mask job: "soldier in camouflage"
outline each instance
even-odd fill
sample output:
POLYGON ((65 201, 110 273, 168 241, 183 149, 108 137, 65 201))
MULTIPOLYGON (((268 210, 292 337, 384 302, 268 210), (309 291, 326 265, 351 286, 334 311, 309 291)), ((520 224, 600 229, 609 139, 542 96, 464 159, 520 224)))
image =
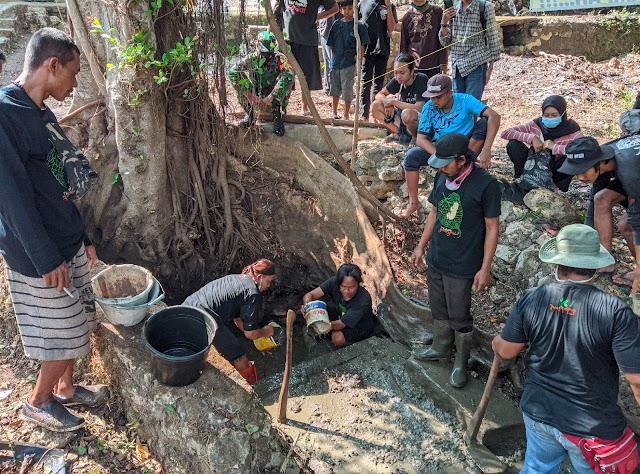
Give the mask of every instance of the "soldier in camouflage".
POLYGON ((294 78, 294 73, 284 54, 277 51, 276 41, 273 34, 265 31, 258 34, 256 45, 256 51, 243 58, 229 70, 229 78, 238 95, 239 102, 248 115, 243 125, 252 126, 256 118, 254 112, 256 108, 261 111, 273 112, 274 118, 274 133, 279 136, 284 135, 285 131, 282 115, 287 105, 294 78))

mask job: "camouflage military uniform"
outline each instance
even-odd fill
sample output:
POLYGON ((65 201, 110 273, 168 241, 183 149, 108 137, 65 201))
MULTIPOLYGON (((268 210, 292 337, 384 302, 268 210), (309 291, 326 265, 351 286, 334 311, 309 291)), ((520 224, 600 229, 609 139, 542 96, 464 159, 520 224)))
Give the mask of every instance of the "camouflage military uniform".
MULTIPOLYGON (((236 65, 230 69, 229 78, 231 83, 238 93, 238 99, 244 110, 248 113, 252 112, 252 107, 242 93, 248 91, 257 96, 263 98, 271 94, 274 99, 274 104, 278 103, 282 111, 286 108, 294 79, 294 73, 284 54, 277 52, 270 55, 260 56, 254 52, 245 57, 236 65)), ((271 112, 271 107, 266 110, 271 112)))

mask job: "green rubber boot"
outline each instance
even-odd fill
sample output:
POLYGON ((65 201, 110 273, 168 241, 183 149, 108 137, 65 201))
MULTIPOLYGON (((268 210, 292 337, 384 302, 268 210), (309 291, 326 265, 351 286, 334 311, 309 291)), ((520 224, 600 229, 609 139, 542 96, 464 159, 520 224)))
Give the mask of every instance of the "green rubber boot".
POLYGON ((449 326, 448 321, 434 320, 433 329, 433 341, 431 345, 425 348, 412 350, 412 355, 415 359, 435 361, 440 360, 447 360, 450 358, 452 346, 454 341, 454 332, 449 326))
POLYGON ((450 379, 450 383, 453 387, 460 388, 464 387, 467 383, 468 377, 467 369, 471 346, 473 332, 472 331, 465 333, 455 332, 455 339, 456 353, 454 361, 454 364, 450 379))

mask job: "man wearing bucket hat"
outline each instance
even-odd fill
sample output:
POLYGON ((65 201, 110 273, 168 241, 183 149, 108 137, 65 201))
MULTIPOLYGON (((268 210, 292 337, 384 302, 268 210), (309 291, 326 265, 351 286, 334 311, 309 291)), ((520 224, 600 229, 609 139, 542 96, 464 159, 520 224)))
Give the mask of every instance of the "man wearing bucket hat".
POLYGON ((86 234, 84 222, 73 201, 89 190, 93 173, 87 158, 69 142, 53 114, 43 101, 50 97, 62 102, 77 87, 76 76, 80 70, 80 51, 71 38, 55 28, 45 28, 35 32, 27 45, 23 70, 17 80, 0 91, 0 250, 7 268, 7 279, 25 355, 41 362, 37 381, 23 408, 22 417, 46 429, 59 432, 74 431, 83 425, 84 419, 72 413, 63 405, 95 406, 103 402, 108 394, 106 386, 95 389, 73 385, 74 360, 90 353, 90 335, 96 325, 95 310, 89 272, 96 258, 96 252, 86 234))
POLYGON ((229 73, 229 80, 237 92, 239 102, 247 114, 247 118, 243 124, 247 126, 253 126, 255 119, 255 109, 262 111, 272 111, 274 116, 274 133, 279 136, 283 136, 285 132, 282 116, 287 105, 294 79, 294 73, 285 55, 277 50, 275 37, 270 31, 259 32, 256 42, 256 51, 243 58, 239 63, 231 67, 229 73))
MULTIPOLYGON (((582 182, 592 184, 589 208, 584 222, 594 227, 599 233, 601 243, 611 252, 613 233, 613 217, 612 208, 615 203, 626 207, 626 211, 618 222, 619 228, 629 247, 631 254, 637 259, 640 254, 640 163, 637 156, 640 152, 640 128, 625 130, 631 134, 601 147, 593 137, 584 137, 576 139, 566 147, 566 159, 559 171, 566 174, 574 175, 582 182)), ((614 276, 614 283, 631 286, 634 294, 640 289, 640 272, 636 271, 620 276, 614 276)), ((613 271, 614 267, 613 263, 601 271, 613 271)))
POLYGON ((435 145, 442 136, 449 133, 461 133, 470 139, 470 149, 478 155, 480 165, 484 168, 489 168, 491 164, 491 148, 500 124, 500 115, 471 95, 453 92, 451 78, 443 74, 439 74, 430 78, 427 84, 427 91, 423 92, 423 97, 430 99, 424 106, 420 116, 416 146, 406 151, 403 163, 409 196, 409 204, 400 217, 407 218, 422 207, 418 197, 419 169, 428 164, 429 159, 436 151, 435 145))
POLYGON ((454 343, 456 348, 455 362, 450 381, 452 386, 460 388, 467 383, 467 366, 472 340, 473 319, 470 312, 472 291, 480 293, 490 282, 490 270, 498 240, 501 203, 500 186, 494 177, 474 163, 475 153, 469 149, 469 140, 464 134, 450 133, 442 136, 437 142, 434 153, 429 160, 429 165, 438 169, 429 201, 433 206, 427 219, 421 239, 411 257, 411 264, 416 267, 423 264, 422 257, 427 246, 428 282, 429 300, 433 318, 433 344, 425 348, 412 350, 412 356, 417 360, 448 360, 454 343))
POLYGON ((332 344, 337 347, 342 347, 372 336, 374 332, 375 322, 372 310, 372 300, 368 291, 361 285, 362 277, 360 268, 354 264, 347 263, 340 266, 336 275, 328 279, 317 288, 305 294, 302 299, 303 307, 303 314, 308 321, 309 316, 304 309, 308 304, 324 298, 334 305, 329 313, 330 323, 327 328, 325 334, 331 334, 332 344))
POLYGON ((619 372, 622 371, 631 385, 636 400, 640 405, 640 328, 638 319, 625 302, 592 286, 597 270, 613 263, 614 259, 600 243, 597 231, 583 224, 574 224, 562 228, 557 236, 540 246, 539 257, 543 262, 554 265, 557 282, 524 291, 512 309, 502 334, 493 340, 493 350, 502 359, 513 359, 528 345, 526 357, 528 369, 524 392, 520 404, 525 420, 527 444, 523 473, 556 472, 565 457, 569 456, 574 472, 582 473, 593 472, 597 462, 593 455, 600 457, 599 464, 611 464, 608 470, 595 470, 601 472, 632 473, 637 463, 637 451, 635 441, 618 404, 619 372), (613 451, 614 455, 607 460, 607 453, 613 451))

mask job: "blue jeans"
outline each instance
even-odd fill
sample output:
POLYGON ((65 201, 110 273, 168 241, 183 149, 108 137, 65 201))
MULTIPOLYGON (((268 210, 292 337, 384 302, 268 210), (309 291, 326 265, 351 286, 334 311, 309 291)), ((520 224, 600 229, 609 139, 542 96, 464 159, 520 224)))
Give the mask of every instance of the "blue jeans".
POLYGON ((465 93, 473 96, 481 101, 486 81, 487 64, 486 63, 479 66, 468 75, 464 77, 462 77, 457 67, 455 69, 455 74, 453 80, 453 91, 459 93, 465 93))
POLYGON ((323 88, 325 93, 329 93, 330 89, 330 79, 329 75, 330 71, 331 51, 330 47, 328 46, 325 38, 321 35, 319 35, 322 49, 323 61, 324 66, 323 75, 324 82, 323 88))
POLYGON ((550 426, 533 420, 523 413, 526 430, 527 445, 524 465, 519 474, 545 474, 558 473, 564 459, 568 454, 572 468, 572 474, 593 474, 593 470, 584 457, 579 447, 570 441, 558 430, 550 426))

